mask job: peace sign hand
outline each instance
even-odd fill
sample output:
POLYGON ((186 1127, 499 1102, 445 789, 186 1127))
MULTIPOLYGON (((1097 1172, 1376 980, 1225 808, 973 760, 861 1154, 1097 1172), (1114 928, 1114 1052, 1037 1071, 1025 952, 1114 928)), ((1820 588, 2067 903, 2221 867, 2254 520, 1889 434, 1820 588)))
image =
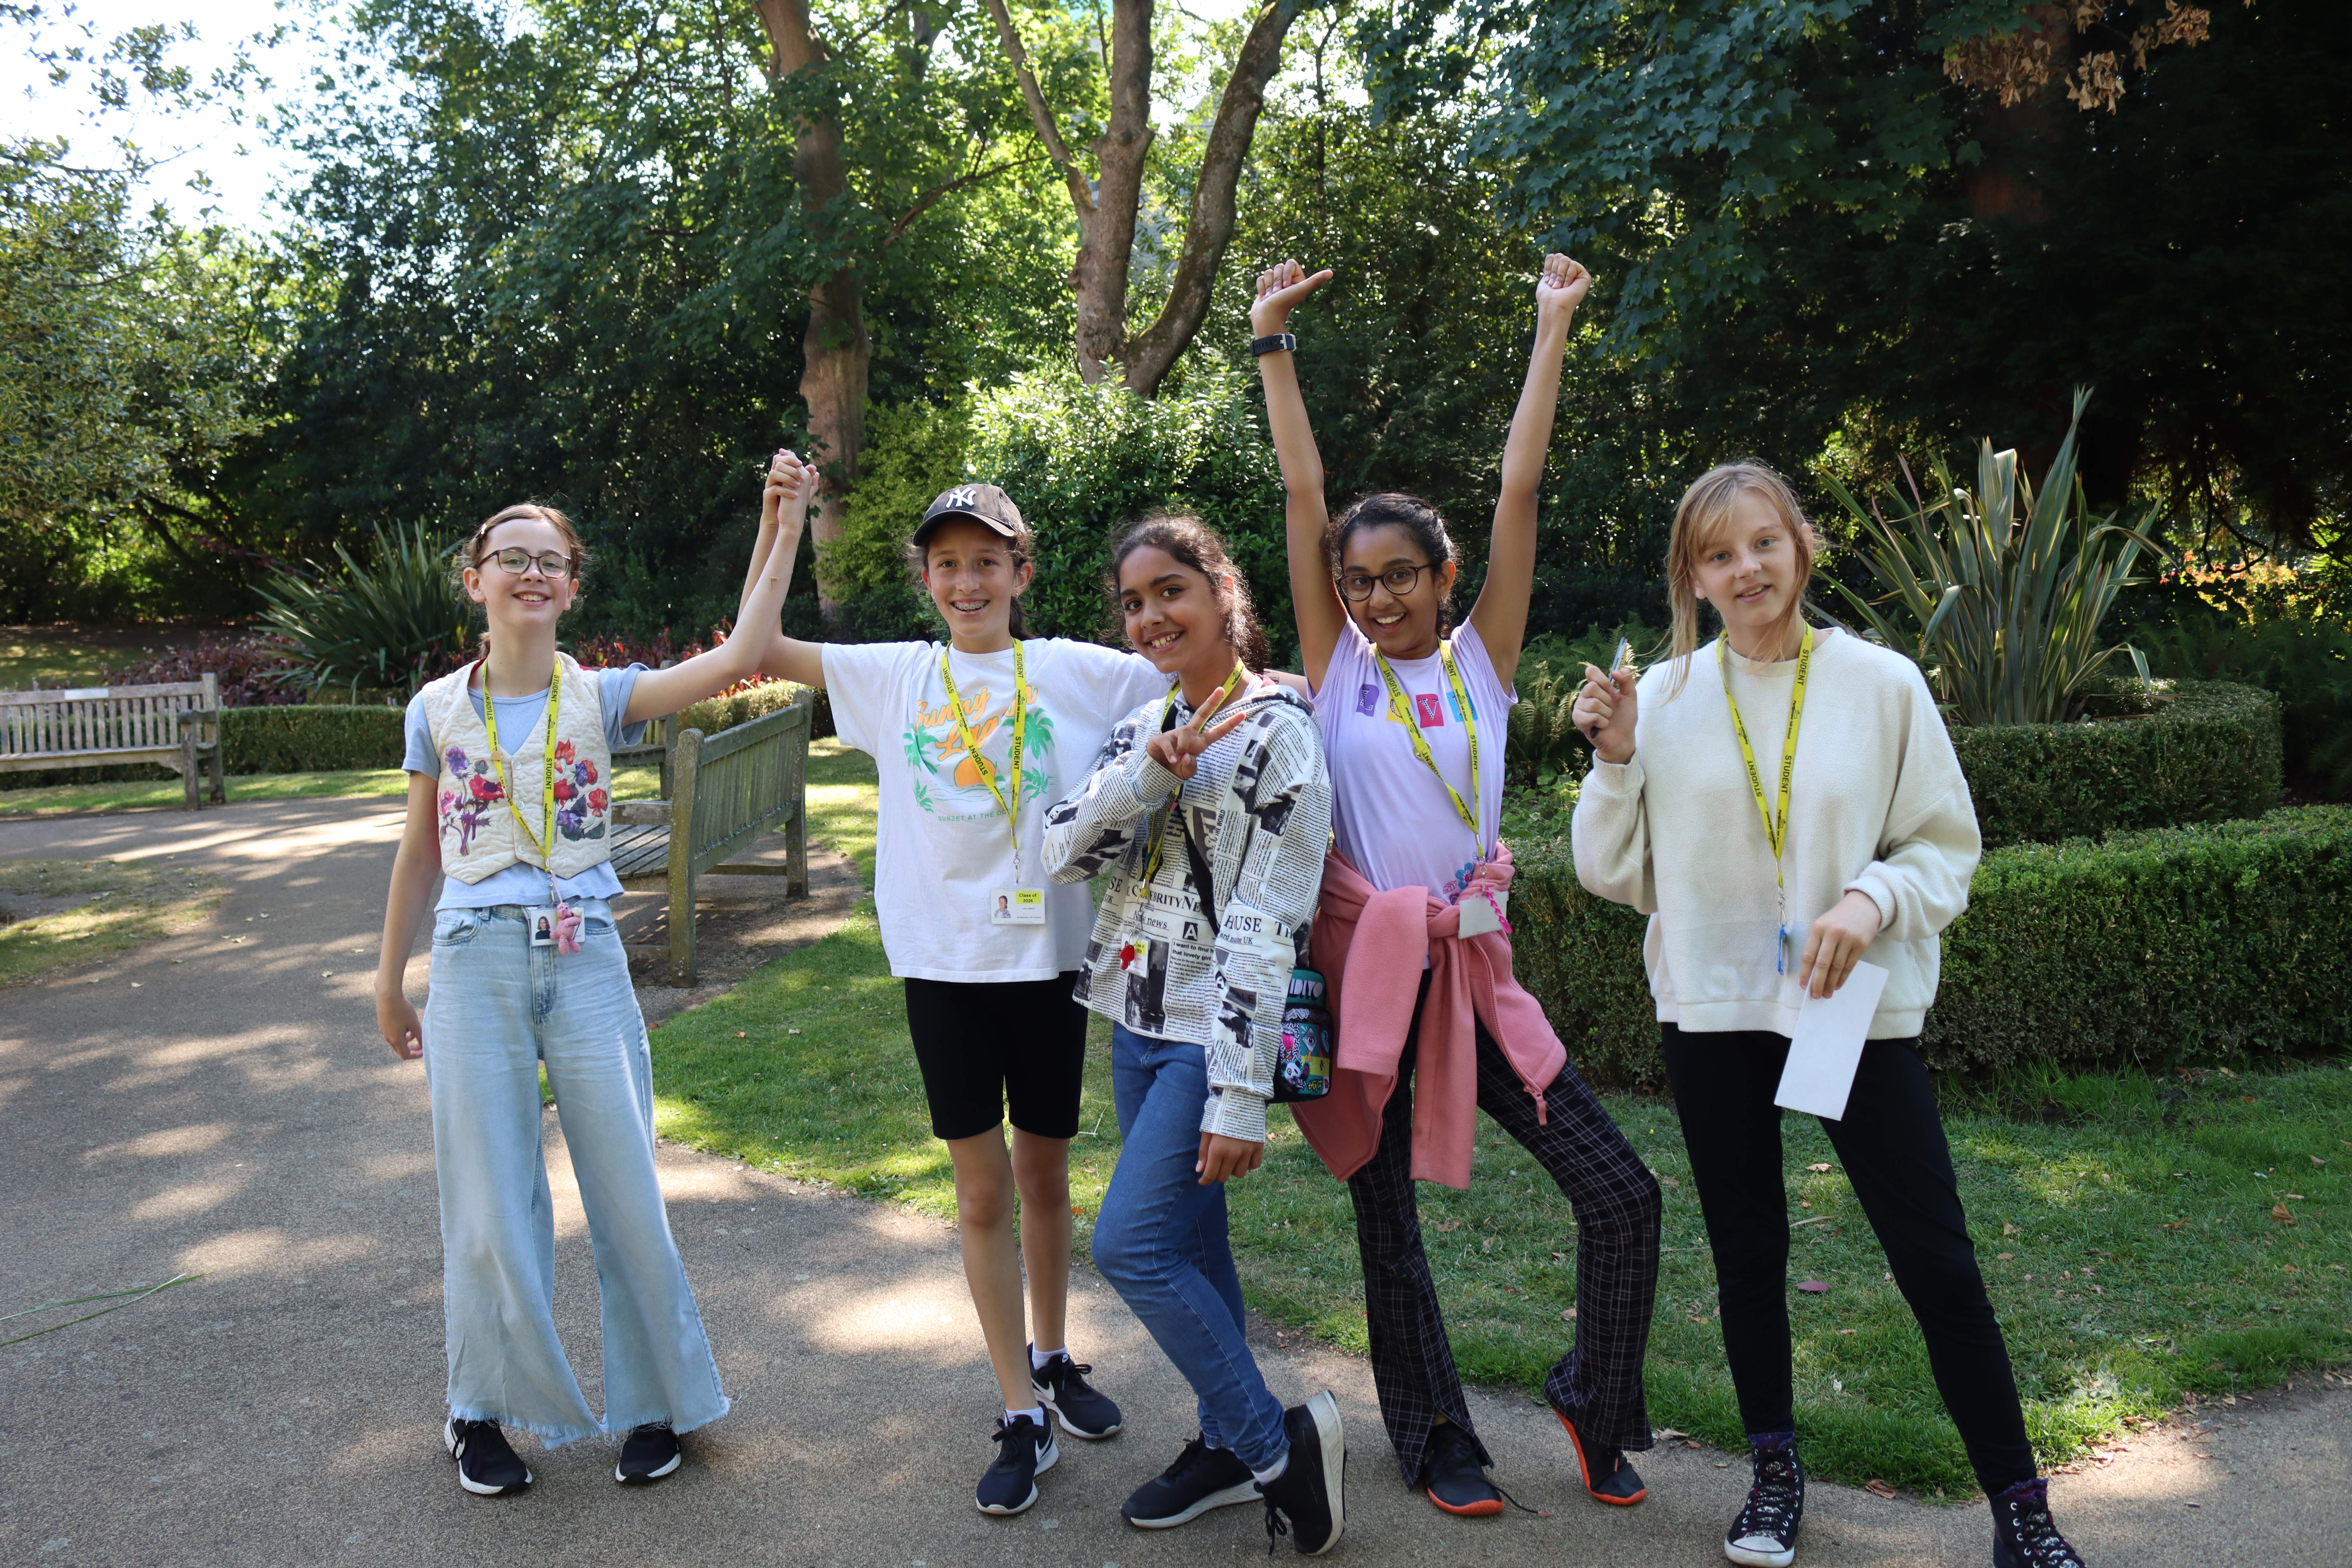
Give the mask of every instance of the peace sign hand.
POLYGON ((1248 716, 1239 710, 1210 728, 1209 721, 1223 703, 1225 692, 1221 687, 1189 721, 1172 730, 1157 732, 1147 741, 1147 751, 1153 759, 1180 780, 1191 780, 1197 771, 1199 757, 1208 749, 1232 733, 1248 716))
POLYGON ((1273 335, 1285 331, 1290 312, 1334 276, 1328 268, 1309 277, 1296 260, 1286 260, 1262 272, 1257 279, 1255 301, 1249 313, 1255 335, 1273 335))

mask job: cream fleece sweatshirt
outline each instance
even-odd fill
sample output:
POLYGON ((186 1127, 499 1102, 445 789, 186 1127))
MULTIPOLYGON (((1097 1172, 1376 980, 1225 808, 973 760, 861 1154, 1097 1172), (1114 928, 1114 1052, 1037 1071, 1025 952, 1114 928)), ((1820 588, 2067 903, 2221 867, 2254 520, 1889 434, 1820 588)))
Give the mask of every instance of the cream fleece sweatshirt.
MULTIPOLYGON (((1695 1032, 1792 1031, 1802 997, 1797 973, 1810 925, 1853 889, 1877 903, 1883 930, 1863 957, 1891 973, 1869 1033, 1874 1039, 1917 1036, 1938 984, 1941 930, 1963 911, 1981 846, 1968 784, 1921 672, 1905 657, 1831 627, 1817 630, 1795 762, 1783 867, 1791 940, 1786 973, 1776 973, 1774 861, 1737 742, 1714 642, 1696 652, 1684 689, 1669 700, 1673 666, 1664 662, 1641 675, 1634 756, 1622 765, 1595 760, 1573 816, 1573 852, 1580 880, 1591 892, 1651 914, 1643 952, 1659 1019, 1695 1032)), ((1776 791, 1797 661, 1755 662, 1732 653, 1730 679, 1769 800, 1776 791)))

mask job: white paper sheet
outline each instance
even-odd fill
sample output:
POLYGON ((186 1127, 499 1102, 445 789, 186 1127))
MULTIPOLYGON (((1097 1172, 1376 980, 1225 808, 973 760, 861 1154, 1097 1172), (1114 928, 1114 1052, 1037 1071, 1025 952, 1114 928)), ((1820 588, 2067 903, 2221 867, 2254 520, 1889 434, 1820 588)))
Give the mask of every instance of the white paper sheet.
POLYGON ((1859 961, 1838 993, 1823 1000, 1806 994, 1791 1038, 1791 1047, 1775 1097, 1776 1105, 1836 1121, 1843 1118, 1868 1029, 1890 974, 1887 969, 1859 961))

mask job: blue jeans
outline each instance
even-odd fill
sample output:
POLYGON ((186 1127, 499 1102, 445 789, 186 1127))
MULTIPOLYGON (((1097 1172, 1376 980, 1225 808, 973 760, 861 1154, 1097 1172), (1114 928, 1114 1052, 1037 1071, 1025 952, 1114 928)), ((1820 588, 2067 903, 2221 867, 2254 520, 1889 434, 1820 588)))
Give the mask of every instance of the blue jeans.
POLYGON ((1123 1144, 1091 1242, 1094 1262, 1197 1393, 1201 1434, 1212 1447, 1228 1448, 1255 1471, 1271 1469, 1286 1453, 1282 1405, 1268 1388, 1246 1343, 1244 1305, 1230 1247, 1224 1187, 1200 1184, 1196 1171, 1207 1085, 1203 1049, 1198 1045, 1135 1034, 1114 1024, 1112 1040, 1115 1101, 1123 1144))
POLYGON ((531 947, 521 906, 441 910, 435 918, 430 990, 423 1021, 444 1247, 449 1407, 453 1415, 522 1426, 552 1445, 665 1420, 683 1432, 719 1417, 729 1407, 667 1220, 655 1170, 648 1041, 607 902, 586 899, 580 952, 531 947), (591 1414, 552 1322, 552 1207, 543 1153, 538 1068, 544 1061, 591 1233, 602 1304, 604 1420, 591 1414))

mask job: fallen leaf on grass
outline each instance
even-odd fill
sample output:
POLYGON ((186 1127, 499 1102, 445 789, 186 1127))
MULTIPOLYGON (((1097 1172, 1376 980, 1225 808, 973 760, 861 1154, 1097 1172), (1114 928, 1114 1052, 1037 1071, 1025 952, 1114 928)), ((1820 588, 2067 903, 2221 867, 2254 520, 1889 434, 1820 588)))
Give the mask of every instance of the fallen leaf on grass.
POLYGON ((2325 1159, 2315 1156, 2309 1156, 2310 1162, 2315 1168, 2324 1167, 2327 1163, 2325 1159))
POLYGON ((1858 1331, 1851 1328, 1837 1331, 1838 1334, 1842 1336, 1852 1336, 1856 1334, 1858 1331))
POLYGON ((1665 1441, 1687 1439, 1688 1434, 1669 1426, 1656 1429, 1654 1435, 1659 1440, 1665 1441))
POLYGON ((2004 1219, 2001 1234, 2005 1237, 2021 1234, 2021 1229, 2004 1219))
POLYGON ((1884 1500, 1895 1500, 1898 1495, 1896 1489, 1883 1479, 1874 1478, 1864 1482, 1864 1489, 1884 1500))
POLYGON ((1816 1294, 1826 1293, 1832 1288, 1827 1282, 1813 1280, 1800 1281, 1796 1288, 1801 1291, 1816 1294))
POLYGON ((1563 1310, 1560 1314, 1563 1321, 1573 1321, 1577 1320, 1578 1315, 1577 1309, 1570 1308, 1563 1310))
POLYGON ((2290 1201, 2306 1201, 2304 1194, 2290 1193, 2283 1194, 2284 1198, 2290 1201))
POLYGON ((2285 1225, 2294 1225, 2294 1216, 2283 1201, 2273 1205, 2270 1216, 2274 1222, 2285 1225))
POLYGON ((748 1035, 746 1031, 737 1031, 733 1037, 739 1039, 748 1038, 748 1035))
POLYGON ((1811 1163, 1805 1168, 1809 1172, 1814 1173, 1828 1173, 1834 1168, 1829 1163, 1811 1163))
POLYGON ((2005 1261, 2013 1260, 2015 1254, 2008 1252, 1997 1254, 1997 1260, 2005 1261))

